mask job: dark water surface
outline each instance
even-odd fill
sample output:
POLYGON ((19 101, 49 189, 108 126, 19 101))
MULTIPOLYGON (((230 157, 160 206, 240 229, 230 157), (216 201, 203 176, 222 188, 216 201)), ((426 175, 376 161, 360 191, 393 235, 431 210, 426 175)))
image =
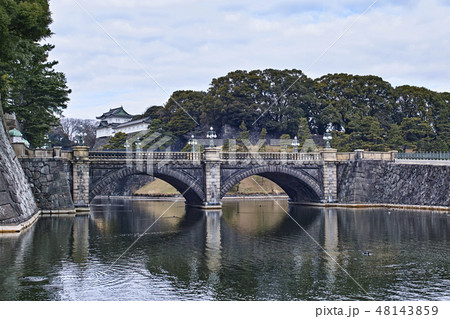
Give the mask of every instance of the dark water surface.
POLYGON ((35 225, 19 235, 0 235, 0 300, 371 300, 450 300, 450 215, 446 213, 378 210, 346 210, 288 206, 287 202, 281 201, 282 208, 272 201, 248 200, 225 202, 221 213, 187 209, 182 202, 111 199, 94 201, 89 216, 67 217, 41 217, 35 225), (139 236, 154 223, 145 235, 139 236))

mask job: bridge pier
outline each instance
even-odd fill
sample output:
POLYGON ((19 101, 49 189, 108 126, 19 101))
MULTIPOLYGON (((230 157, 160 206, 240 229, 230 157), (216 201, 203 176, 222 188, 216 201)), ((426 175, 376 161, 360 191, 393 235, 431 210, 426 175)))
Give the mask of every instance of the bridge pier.
POLYGON ((220 167, 221 163, 220 154, 220 148, 206 148, 205 151, 204 169, 205 183, 204 187, 205 191, 205 201, 202 206, 206 209, 216 209, 222 207, 222 203, 220 202, 221 178, 220 167))
POLYGON ((85 146, 74 146, 73 149, 73 203, 76 208, 89 207, 89 168, 90 164, 89 155, 89 147, 85 146))
POLYGON ((329 203, 337 202, 338 197, 337 194, 337 167, 336 163, 337 159, 337 150, 329 148, 322 150, 321 154, 323 161, 323 191, 324 196, 322 202, 329 203))

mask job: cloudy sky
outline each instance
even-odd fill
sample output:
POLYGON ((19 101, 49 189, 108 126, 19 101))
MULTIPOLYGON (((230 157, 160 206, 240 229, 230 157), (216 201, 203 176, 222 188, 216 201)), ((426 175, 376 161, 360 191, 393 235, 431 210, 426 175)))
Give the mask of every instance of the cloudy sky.
POLYGON ((406 84, 426 87, 438 91, 450 91, 450 0, 262 0, 126 0, 50 0, 54 21, 51 27, 54 34, 48 41, 56 46, 50 58, 59 61, 58 70, 66 74, 69 86, 73 91, 68 109, 63 114, 68 117, 93 118, 112 108, 122 105, 132 114, 139 114, 152 105, 163 105, 173 91, 182 89, 207 90, 212 79, 226 74, 231 71, 273 68, 280 69, 302 69, 311 79, 330 73, 371 74, 380 76, 395 86, 406 84))

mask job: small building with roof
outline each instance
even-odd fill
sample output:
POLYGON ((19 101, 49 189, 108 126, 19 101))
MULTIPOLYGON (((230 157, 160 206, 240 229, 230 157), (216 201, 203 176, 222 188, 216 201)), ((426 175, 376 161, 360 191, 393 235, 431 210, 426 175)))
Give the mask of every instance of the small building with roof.
POLYGON ((133 120, 134 116, 125 111, 123 107, 111 109, 97 118, 100 122, 97 128, 96 133, 96 138, 109 137, 113 137, 116 133, 121 132, 128 134, 134 133, 146 130, 151 119, 149 117, 140 119, 133 120))
POLYGON ((24 138, 22 133, 16 128, 14 128, 8 131, 9 134, 11 143, 23 143, 26 147, 30 147, 30 143, 24 138))

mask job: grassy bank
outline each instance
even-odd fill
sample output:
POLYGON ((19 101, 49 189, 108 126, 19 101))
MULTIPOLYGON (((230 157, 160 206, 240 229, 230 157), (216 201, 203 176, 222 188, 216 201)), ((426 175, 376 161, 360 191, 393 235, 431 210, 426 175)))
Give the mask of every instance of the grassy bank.
MULTIPOLYGON (((258 176, 253 176, 243 180, 238 184, 233 187, 226 195, 237 195, 266 194, 261 188, 261 187, 268 193, 273 195, 277 195, 284 194, 283 190, 277 185, 271 181, 265 178, 258 176)), ((151 196, 160 197, 171 196, 180 194, 176 189, 169 184, 157 178, 156 180, 147 184, 138 190, 133 194, 143 196, 151 196)))

